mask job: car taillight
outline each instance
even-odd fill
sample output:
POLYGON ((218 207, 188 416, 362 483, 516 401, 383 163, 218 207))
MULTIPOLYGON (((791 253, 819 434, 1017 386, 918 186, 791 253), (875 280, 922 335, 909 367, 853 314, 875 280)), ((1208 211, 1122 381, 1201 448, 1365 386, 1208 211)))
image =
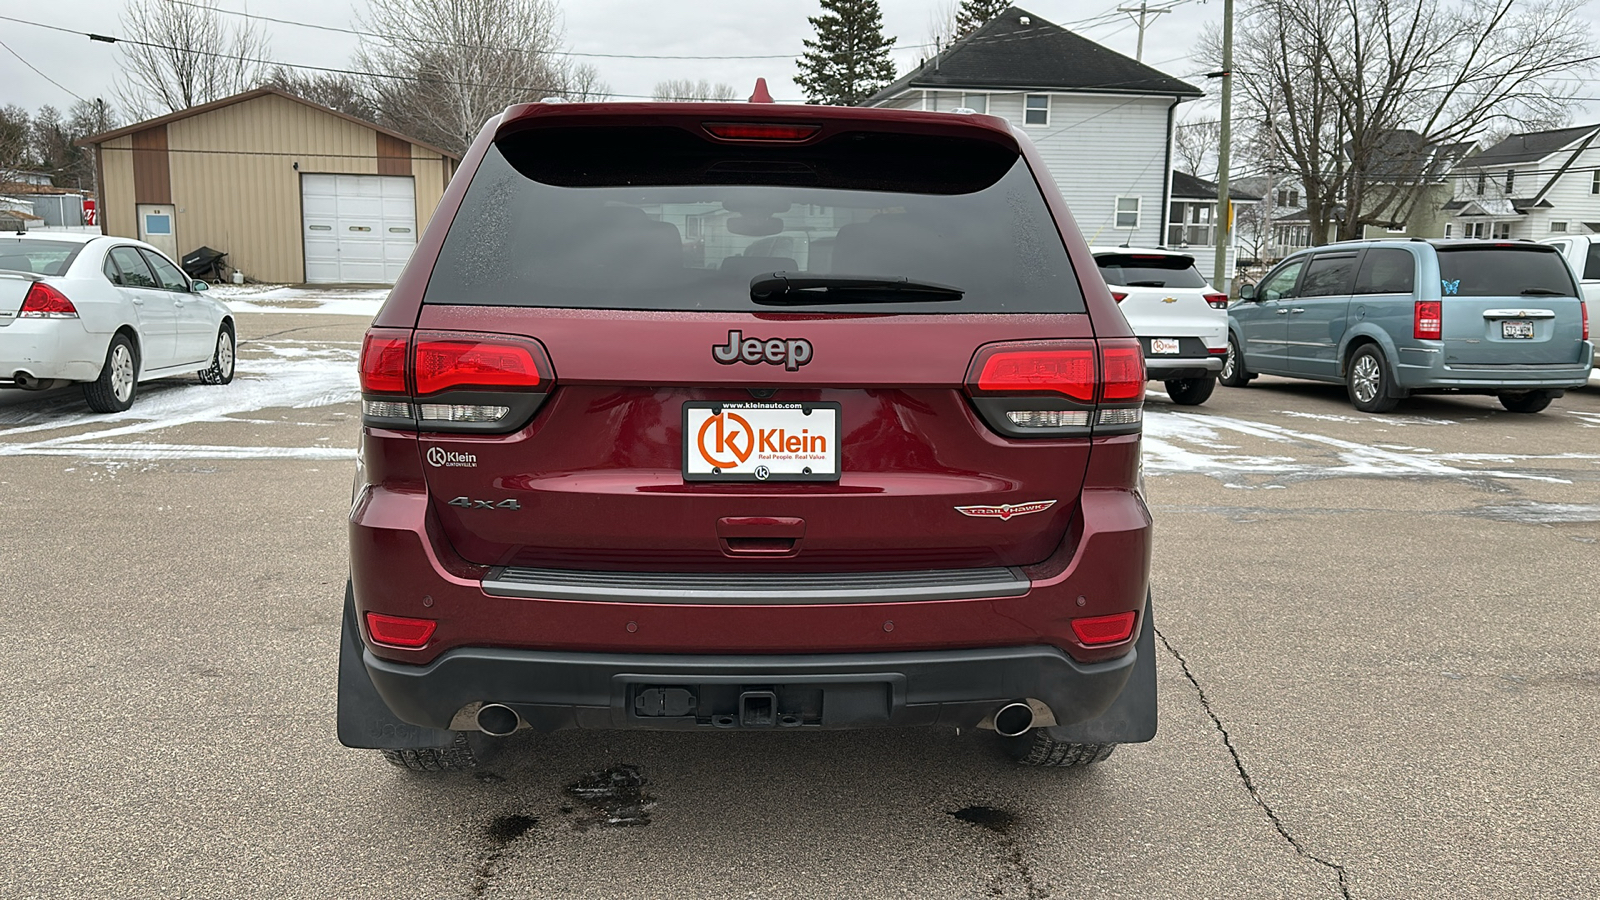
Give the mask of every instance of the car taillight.
POLYGON ((974 356, 967 378, 967 393, 984 420, 1001 433, 1021 437, 1053 437, 1136 432, 1140 428, 1146 375, 1141 347, 1135 338, 1076 340, 1001 343, 982 346, 974 356))
POLYGON ((385 615, 368 611, 366 618, 369 634, 373 642, 405 649, 417 649, 426 645, 436 629, 437 624, 434 620, 385 615))
POLYGON ((78 313, 71 301, 57 289, 42 282, 34 282, 29 289, 17 314, 19 318, 79 318, 78 313))
POLYGON ((1414 339, 1440 340, 1442 333, 1442 301, 1414 301, 1414 339))
POLYGON ((1204 298, 1208 305, 1214 309, 1224 309, 1228 306, 1229 298, 1227 294, 1219 293, 1205 293, 1204 298))
POLYGON ((1112 291, 1111 294, 1112 298, 1119 304, 1127 298, 1128 294, 1125 292, 1120 292, 1112 291))
POLYGON ((1115 643, 1126 640, 1131 636, 1136 618, 1136 612, 1129 611, 1108 615, 1073 619, 1071 623, 1074 633, 1084 645, 1101 645, 1115 643))
POLYGON ((1586 341, 1590 338, 1589 318, 1586 301, 1580 300, 1580 307, 1582 326, 1582 340, 1586 341))
POLYGON ((365 337, 360 363, 364 423, 373 426, 448 431, 508 431, 525 424, 554 386, 554 373, 546 353, 538 342, 518 336, 455 332, 411 332, 407 330, 372 328, 365 337))

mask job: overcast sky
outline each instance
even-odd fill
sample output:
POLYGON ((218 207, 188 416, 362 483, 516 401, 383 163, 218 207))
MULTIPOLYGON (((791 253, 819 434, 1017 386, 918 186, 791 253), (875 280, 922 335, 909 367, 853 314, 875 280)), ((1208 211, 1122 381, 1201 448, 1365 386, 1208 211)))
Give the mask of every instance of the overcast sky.
MULTIPOLYGON (((656 82, 670 77, 731 83, 746 97, 757 76, 765 76, 777 100, 803 100, 793 78, 802 40, 813 34, 806 17, 818 13, 818 0, 564 0, 567 44, 570 50, 592 53, 719 56, 773 54, 781 58, 732 60, 590 59, 618 99, 650 94, 656 82)), ((119 52, 111 45, 11 22, 0 22, 0 40, 67 89, 55 86, 0 47, 0 104, 14 103, 31 110, 48 103, 65 109, 79 96, 111 98, 119 52)), ((1221 22, 1223 0, 1183 0, 1168 13, 1154 18, 1146 32, 1144 61, 1170 75, 1181 77, 1215 96, 1216 82, 1203 79, 1201 66, 1189 56, 1196 37, 1207 24, 1221 22)), ((1113 11, 1137 0, 1027 0, 1022 8, 1132 57, 1139 32, 1130 19, 1113 11)), ((122 0, 9 0, 0 15, 116 36, 122 0)), ((290 25, 258 22, 269 34, 272 58, 281 62, 334 67, 348 66, 358 38, 290 25)), ((951 0, 881 0, 886 34, 898 38, 894 59, 902 74, 926 55, 934 10, 951 6, 951 0)), ((365 0, 218 0, 219 7, 321 25, 354 27, 365 0)), ((1600 118, 1600 103, 1592 99, 1577 115, 1582 123, 1600 118)), ((1584 28, 1600 25, 1600 0, 1586 6, 1584 28)), ((1216 115, 1214 107, 1186 104, 1185 116, 1216 115)))

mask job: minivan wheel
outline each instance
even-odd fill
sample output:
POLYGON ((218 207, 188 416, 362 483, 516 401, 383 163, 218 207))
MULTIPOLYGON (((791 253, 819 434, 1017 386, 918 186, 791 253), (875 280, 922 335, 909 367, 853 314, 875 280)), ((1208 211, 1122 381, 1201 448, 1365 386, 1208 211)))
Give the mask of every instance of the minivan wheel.
POLYGON ((1033 767, 1082 767, 1103 761, 1111 755, 1119 744, 1113 743, 1080 743, 1054 740, 1049 734, 1047 728, 1036 728, 1025 734, 1010 738, 1001 738, 1006 751, 1021 765, 1033 767))
POLYGON ((1247 385, 1251 377, 1244 367, 1244 359, 1236 338, 1230 334, 1223 366, 1219 380, 1224 386, 1233 387, 1242 387, 1247 385))
POLYGON ((233 329, 225 322, 219 329, 213 360, 209 367, 198 373, 202 383, 210 385, 224 385, 230 383, 234 378, 236 345, 233 329))
POLYGON ((1366 344, 1359 348, 1351 358, 1346 371, 1347 390, 1351 401, 1355 408, 1361 411, 1375 413, 1387 412, 1395 407, 1398 401, 1391 393, 1391 377, 1381 351, 1375 344, 1366 344))
POLYGON ((1540 412, 1549 406, 1553 398, 1551 392, 1544 390, 1534 390, 1523 392, 1507 392, 1498 394, 1498 400, 1505 409, 1512 412, 1528 414, 1540 412))
POLYGON ((111 339, 102 371, 96 380, 83 383, 83 393, 90 410, 101 413, 112 413, 124 411, 130 408, 137 392, 138 359, 131 342, 125 334, 117 333, 111 339))
POLYGON ((1214 377, 1209 376, 1202 378, 1190 378, 1169 380, 1163 383, 1172 402, 1178 405, 1199 405, 1211 396, 1217 383, 1214 377))
POLYGON ((422 748, 386 749, 380 751, 386 761, 397 768, 419 772, 436 772, 469 770, 477 768, 478 760, 465 732, 457 732, 453 743, 444 747, 422 748))

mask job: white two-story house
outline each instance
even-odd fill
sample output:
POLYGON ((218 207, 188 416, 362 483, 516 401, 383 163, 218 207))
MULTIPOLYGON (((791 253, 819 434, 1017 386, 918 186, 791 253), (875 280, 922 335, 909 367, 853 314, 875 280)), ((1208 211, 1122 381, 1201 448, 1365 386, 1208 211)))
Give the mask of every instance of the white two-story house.
MULTIPOLYGON (((1005 118, 1035 142, 1085 237, 1093 244, 1157 247, 1165 242, 1171 202, 1172 138, 1176 105, 1203 96, 1199 89, 1013 6, 867 100, 862 105, 947 111, 964 108, 1005 118)), ((1207 258, 1201 270, 1209 274, 1212 262, 1207 258)))
POLYGON ((1442 206, 1447 217, 1443 236, 1461 238, 1540 239, 1567 234, 1600 233, 1600 124, 1512 135, 1456 166, 1453 197, 1442 206))

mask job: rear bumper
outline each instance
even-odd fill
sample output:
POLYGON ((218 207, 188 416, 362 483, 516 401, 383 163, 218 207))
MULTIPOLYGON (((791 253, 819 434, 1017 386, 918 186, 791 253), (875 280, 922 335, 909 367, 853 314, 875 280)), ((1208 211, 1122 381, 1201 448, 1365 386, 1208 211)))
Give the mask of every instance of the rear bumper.
POLYGON ((1115 701, 1134 670, 1138 651, 1102 663, 1080 664, 1055 647, 1023 647, 891 653, 751 656, 590 654, 471 648, 454 649, 425 667, 396 663, 365 653, 362 658, 374 688, 397 717, 414 725, 440 729, 472 730, 471 714, 478 703, 499 703, 513 708, 531 728, 546 731, 570 728, 666 730, 753 726, 741 717, 741 694, 771 691, 775 714, 758 725, 833 728, 930 725, 974 727, 1006 702, 1028 698, 1044 702, 1062 727, 1097 717, 1115 701), (673 691, 674 709, 656 704, 665 691, 673 691))
POLYGON ((78 319, 18 319, 0 330, 0 387, 16 387, 15 376, 19 372, 37 380, 65 379, 75 381, 91 381, 98 377, 103 365, 108 338, 104 335, 90 335, 78 319))
POLYGON ((1486 392, 1544 389, 1573 389, 1586 384, 1592 368, 1585 363, 1593 358, 1593 345, 1586 342, 1577 355, 1579 362, 1557 364, 1509 365, 1478 365, 1448 364, 1441 361, 1438 353, 1426 348, 1401 347, 1395 371, 1395 380, 1398 387, 1415 392, 1425 392, 1429 389, 1486 392))

